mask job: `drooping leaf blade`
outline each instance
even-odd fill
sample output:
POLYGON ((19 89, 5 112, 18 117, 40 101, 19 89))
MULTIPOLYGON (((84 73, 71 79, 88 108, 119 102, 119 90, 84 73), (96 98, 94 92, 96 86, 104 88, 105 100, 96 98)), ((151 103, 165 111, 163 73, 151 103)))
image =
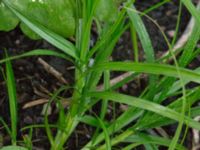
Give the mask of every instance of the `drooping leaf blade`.
MULTIPOLYGON (((179 118, 183 115, 167 107, 162 106, 158 104, 151 102, 147 100, 142 99, 131 96, 126 95, 113 92, 91 92, 93 93, 89 93, 88 96, 94 97, 102 99, 107 99, 111 100, 115 102, 122 103, 132 106, 142 109, 150 111, 165 117, 175 120, 175 121, 179 121, 179 118)), ((188 125, 193 128, 200 130, 200 123, 197 122, 190 118, 185 116, 184 119, 184 123, 188 125)))
MULTIPOLYGON (((108 62, 106 63, 102 63, 91 68, 91 71, 101 70, 105 70, 122 71, 132 71, 142 73, 147 73, 160 75, 164 75, 174 77, 179 77, 177 73, 177 68, 171 65, 158 64, 154 63, 141 63, 123 62, 108 62)), ((195 72, 191 70, 182 68, 179 68, 181 75, 184 80, 189 80, 198 83, 200 83, 200 73, 195 72)))

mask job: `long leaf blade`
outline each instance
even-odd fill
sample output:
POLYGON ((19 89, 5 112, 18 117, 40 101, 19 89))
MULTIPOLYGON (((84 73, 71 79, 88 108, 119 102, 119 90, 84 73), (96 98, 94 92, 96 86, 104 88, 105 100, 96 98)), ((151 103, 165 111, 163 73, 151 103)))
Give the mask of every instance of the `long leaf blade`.
MULTIPOLYGON (((122 71, 132 71, 142 73, 147 73, 159 75, 164 75, 174 77, 179 77, 177 73, 177 68, 173 66, 169 65, 160 64, 152 63, 141 63, 123 62, 105 62, 107 63, 102 63, 91 68, 91 71, 102 70, 122 71)), ((180 70, 181 75, 184 80, 189 80, 198 83, 200 83, 200 74, 191 70, 182 68, 179 68, 180 70)))
POLYGON ((9 100, 10 117, 11 119, 11 128, 12 144, 16 145, 14 144, 16 144, 17 132, 17 119, 18 121, 17 112, 17 104, 16 87, 15 83, 14 74, 12 68, 11 62, 9 61, 7 61, 6 64, 6 77, 7 77, 6 81, 8 94, 9 100))
MULTIPOLYGON (((115 102, 122 103, 142 109, 150 111, 165 117, 172 119, 176 121, 179 121, 179 118, 183 115, 167 107, 162 106, 158 104, 151 102, 150 101, 138 98, 126 95, 113 92, 93 92, 89 94, 87 95, 93 97, 94 97, 102 99, 107 99, 111 100, 115 102)), ((189 125, 191 127, 200 130, 200 123, 197 122, 190 118, 185 116, 184 119, 184 123, 189 125)))

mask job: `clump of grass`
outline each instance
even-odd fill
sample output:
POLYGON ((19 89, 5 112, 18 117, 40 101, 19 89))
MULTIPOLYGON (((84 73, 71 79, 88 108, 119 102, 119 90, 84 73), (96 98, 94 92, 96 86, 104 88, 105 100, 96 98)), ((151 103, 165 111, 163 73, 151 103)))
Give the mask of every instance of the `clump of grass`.
MULTIPOLYGON (((17 17, 42 38, 61 50, 61 52, 53 52, 49 50, 35 50, 21 55, 0 60, 1 63, 6 62, 8 91, 10 98, 10 105, 12 125, 10 133, 14 144, 17 144, 16 133, 17 120, 15 86, 13 81, 14 77, 11 68, 10 60, 13 59, 35 55, 51 55, 63 58, 74 63, 75 69, 75 82, 73 86, 74 90, 71 99, 69 109, 65 113, 63 108, 58 104, 60 113, 59 123, 54 125, 50 125, 46 115, 44 124, 30 127, 45 127, 52 150, 58 150, 63 149, 65 144, 80 122, 96 128, 95 136, 81 149, 96 149, 98 150, 111 149, 115 146, 123 143, 123 149, 127 150, 132 149, 140 145, 144 145, 146 149, 157 149, 161 146, 169 147, 169 149, 186 149, 182 144, 184 140, 180 138, 180 134, 184 133, 183 128, 184 123, 188 127, 200 130, 200 124, 191 118, 199 115, 200 110, 198 106, 193 107, 193 104, 198 101, 200 94, 200 87, 198 86, 187 90, 185 86, 190 82, 200 83, 200 75, 199 68, 192 70, 186 69, 187 65, 199 54, 199 49, 196 49, 196 45, 199 39, 200 33, 200 29, 198 25, 200 22, 199 10, 195 8, 191 1, 183 0, 180 3, 180 8, 183 3, 195 19, 195 24, 192 35, 187 43, 179 50, 183 52, 178 59, 172 50, 175 42, 177 40, 176 35, 171 44, 162 31, 162 33, 169 47, 170 55, 162 59, 156 59, 154 50, 152 46, 151 40, 140 16, 146 17, 155 23, 146 13, 168 2, 164 1, 151 7, 143 13, 136 10, 133 1, 129 0, 125 2, 113 24, 98 24, 98 28, 99 38, 93 47, 90 47, 91 31, 92 25, 94 21, 94 14, 99 0, 88 0, 82 1, 83 5, 76 4, 79 9, 75 10, 77 15, 75 44, 54 33, 38 23, 32 18, 21 12, 11 3, 5 0, 1 0, 17 17), (118 41, 124 32, 130 28, 131 30, 135 59, 131 62, 111 62, 109 59, 118 41), (141 75, 143 73, 149 74, 149 79, 148 86, 140 96, 136 97, 115 92, 114 90, 141 75), (166 125, 170 125, 178 122, 177 130, 173 138, 151 135, 149 130, 166 125), (105 119, 110 101, 114 103, 126 104, 128 107, 122 114, 110 121, 105 119), (117 71, 130 72, 131 75, 113 85, 110 84, 110 72, 117 71), (138 59, 138 38, 140 41, 144 51, 145 61, 141 63, 138 59), (100 114, 87 113, 98 101, 101 101, 101 110, 100 114), (102 76, 105 85, 102 90, 98 92, 97 87, 102 76), (161 104, 174 95, 178 98, 164 106, 161 104), (57 132, 54 138, 51 132, 51 128, 57 128, 57 132), (173 58, 173 64, 162 64, 173 58), (91 60, 94 60, 94 64, 90 64, 91 60)), ((177 35, 180 21, 181 11, 179 11, 176 32, 177 35)), ((52 100, 59 99, 59 91, 52 95, 52 100)), ((160 26, 156 24, 159 30, 160 26)))

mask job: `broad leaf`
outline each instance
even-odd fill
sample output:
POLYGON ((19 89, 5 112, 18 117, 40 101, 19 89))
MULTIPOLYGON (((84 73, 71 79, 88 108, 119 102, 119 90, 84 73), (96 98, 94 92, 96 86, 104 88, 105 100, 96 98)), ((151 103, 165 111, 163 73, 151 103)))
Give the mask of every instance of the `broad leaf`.
MULTIPOLYGON (((73 10, 69 1, 70 0, 51 0, 45 1, 19 0, 9 0, 12 4, 14 6, 21 11, 21 13, 25 14, 41 24, 42 25, 54 32, 64 37, 69 37, 73 35, 75 30, 75 20, 73 16, 73 10)), ((24 25, 21 25, 22 31, 26 34, 31 38, 36 39, 41 38, 38 36, 36 36, 34 32, 29 28, 24 25)), ((5 11, 7 11, 12 14, 12 13, 7 10, 5 11)))
POLYGON ((4 31, 9 31, 15 28, 17 25, 19 21, 17 17, 9 10, 7 8, 3 3, 0 3, 0 32, 1 30, 4 31))
POLYGON ((0 149, 3 150, 28 150, 28 149, 23 147, 17 146, 6 146, 0 149))
POLYGON ((118 12, 116 2, 115 2, 112 0, 100 0, 100 1, 97 8, 96 14, 97 18, 101 21, 108 22, 112 22, 116 19, 118 12))
MULTIPOLYGON (((73 4, 69 1, 71 0, 41 0, 43 1, 37 0, 4 0, 4 1, 12 3, 13 6, 17 9, 23 14, 26 14, 26 16, 30 17, 45 27, 54 32, 64 37, 69 37, 74 35, 75 29, 75 22, 74 9, 73 4)), ((96 14, 95 16, 102 22, 112 22, 116 19, 118 12, 118 7, 122 0, 100 0, 99 5, 98 3, 96 14)), ((0 3, 0 30, 7 31, 14 29, 17 25, 19 21, 17 17, 15 17, 9 9, 5 7, 3 3, 1 1, 0 3)), ((33 39, 40 39, 40 36, 38 35, 23 23, 20 23, 20 27, 25 34, 29 37, 33 39)))

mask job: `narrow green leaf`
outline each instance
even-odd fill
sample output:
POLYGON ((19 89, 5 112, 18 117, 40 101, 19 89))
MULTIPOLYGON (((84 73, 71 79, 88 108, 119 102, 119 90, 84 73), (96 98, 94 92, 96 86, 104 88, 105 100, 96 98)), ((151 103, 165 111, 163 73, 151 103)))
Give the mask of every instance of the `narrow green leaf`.
MULTIPOLYGON (((175 121, 167 119, 162 117, 157 114, 155 114, 149 113, 149 114, 144 117, 146 118, 142 117, 144 118, 139 122, 137 126, 140 128, 145 129, 158 127, 171 124, 175 122, 175 121)), ((190 100, 189 104, 187 105, 187 109, 192 105, 199 100, 200 94, 200 88, 196 88, 198 89, 195 89, 188 93, 186 98, 190 100)), ((180 112, 181 108, 182 98, 180 98, 176 100, 172 103, 167 106, 168 107, 171 109, 176 110, 174 111, 180 112)), ((192 114, 190 115, 193 117, 195 117, 192 114)), ((193 109, 192 107, 191 110, 193 109)))
MULTIPOLYGON (((110 135, 112 135, 116 132, 123 128, 125 126, 132 122, 134 120, 135 120, 143 114, 143 111, 142 111, 137 108, 132 108, 134 109, 129 109, 126 111, 111 124, 108 127, 108 131, 110 135)), ((100 133, 96 138, 96 140, 95 141, 91 141, 84 146, 84 148, 85 148, 97 145, 98 144, 102 141, 104 140, 104 136, 103 133, 100 133)))
MULTIPOLYGON (((164 138, 157 136, 148 135, 143 133, 141 133, 127 137, 124 141, 125 142, 135 143, 136 142, 144 144, 146 143, 150 144, 153 143, 159 145, 165 146, 168 147, 170 145, 171 141, 170 139, 164 138)), ((182 150, 186 149, 185 150, 187 149, 182 146, 182 145, 178 145, 177 144, 176 149, 182 150)))
POLYGON ((200 14, 199 13, 193 4, 191 0, 181 0, 185 6, 196 20, 198 23, 199 25, 200 23, 200 14))
POLYGON ((6 79, 7 77, 6 82, 7 88, 9 100, 10 117, 11 119, 11 126, 12 144, 15 145, 17 141, 17 122, 18 118, 17 113, 17 104, 16 87, 15 83, 14 74, 12 68, 11 62, 9 61, 7 61, 6 64, 6 79))
POLYGON ((6 61, 18 59, 31 56, 53 56, 69 60, 69 61, 73 62, 73 60, 65 55, 66 54, 59 53, 55 51, 51 50, 41 49, 35 49, 37 50, 32 50, 30 51, 19 55, 13 56, 8 57, 0 60, 0 64, 3 63, 8 62, 6 61))
POLYGON ((87 56, 90 44, 90 38, 92 23, 94 15, 95 12, 99 2, 98 0, 95 0, 91 1, 85 1, 85 3, 90 3, 91 8, 88 8, 86 4, 82 6, 86 6, 82 9, 86 9, 85 10, 84 12, 87 12, 88 10, 88 13, 84 13, 84 14, 83 17, 86 17, 84 19, 82 33, 81 49, 80 56, 81 60, 85 61, 86 57, 87 56))
MULTIPOLYGON (((105 63, 102 63, 93 67, 90 71, 104 70, 123 71, 132 71, 142 73, 147 73, 160 75, 164 75, 174 77, 179 77, 179 75, 177 73, 177 68, 173 66, 169 65, 160 64, 148 63, 141 63, 123 62, 109 62, 105 63)), ((179 68, 179 70, 183 79, 185 80, 189 80, 195 82, 200 83, 200 74, 191 70, 185 69, 183 68, 179 68)))
POLYGON ((154 62, 155 58, 154 57, 154 52, 151 42, 150 38, 147 32, 142 20, 138 14, 137 15, 137 11, 133 5, 132 7, 130 7, 126 8, 128 14, 132 24, 138 35, 142 44, 146 57, 147 62, 154 62))
POLYGON ((156 5, 151 6, 145 10, 144 9, 143 14, 147 14, 158 8, 167 3, 171 1, 172 0, 164 0, 162 1, 155 4, 156 5))
POLYGON ((6 130, 10 137, 11 136, 12 137, 11 131, 8 125, 3 119, 4 118, 0 117, 0 122, 6 130))
POLYGON ((83 116, 78 118, 79 121, 88 125, 95 127, 100 127, 100 126, 97 119, 95 117, 87 115, 85 115, 83 116))
POLYGON ((105 139, 106 145, 106 150, 111 150, 111 146, 112 148, 111 143, 108 131, 104 123, 101 119, 97 117, 97 119, 103 131, 105 139))
MULTIPOLYGON (((89 96, 94 97, 102 99, 107 99, 111 100, 115 102, 122 103, 132 106, 137 107, 141 109, 147 110, 158 114, 165 117, 172 119, 176 121, 179 121, 179 118, 183 117, 181 116, 183 115, 171 109, 160 105, 149 101, 147 100, 142 99, 130 96, 129 96, 122 94, 111 92, 93 92, 88 95, 89 96)), ((197 122, 190 118, 185 116, 184 119, 184 123, 188 125, 193 128, 200 130, 200 123, 197 122)))
POLYGON ((181 66, 185 66, 189 63, 187 62, 190 62, 192 55, 193 57, 194 51, 194 50, 198 41, 199 41, 200 33, 199 23, 195 22, 195 24, 191 35, 183 50, 183 52, 179 60, 180 67, 181 66))

